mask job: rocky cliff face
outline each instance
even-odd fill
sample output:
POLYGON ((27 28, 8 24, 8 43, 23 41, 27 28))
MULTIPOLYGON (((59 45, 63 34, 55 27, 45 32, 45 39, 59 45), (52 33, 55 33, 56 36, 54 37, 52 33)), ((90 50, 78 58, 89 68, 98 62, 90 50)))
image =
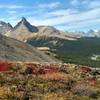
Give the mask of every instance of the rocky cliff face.
POLYGON ((13 28, 10 23, 6 23, 2 21, 0 21, 0 34, 6 34, 6 32, 11 31, 13 28))

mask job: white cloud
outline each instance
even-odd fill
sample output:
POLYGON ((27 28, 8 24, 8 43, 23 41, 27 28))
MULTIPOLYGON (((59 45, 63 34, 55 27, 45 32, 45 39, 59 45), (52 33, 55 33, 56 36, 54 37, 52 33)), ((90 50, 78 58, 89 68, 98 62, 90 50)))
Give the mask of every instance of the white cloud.
POLYGON ((72 0, 71 3, 72 6, 76 6, 80 4, 80 1, 78 0, 72 0))
POLYGON ((0 5, 0 8, 4 8, 13 9, 17 9, 24 8, 24 6, 20 5, 0 5))
POLYGON ((47 9, 45 8, 55 8, 59 7, 61 3, 59 2, 54 2, 50 3, 46 4, 48 3, 40 4, 39 5, 38 3, 37 8, 47 9))
POLYGON ((95 1, 93 0, 83 0, 80 2, 84 5, 87 5, 87 3, 89 7, 89 3, 95 1))
POLYGON ((14 10, 8 10, 7 12, 10 14, 16 14, 18 12, 14 10))
POLYGON ((57 17, 62 16, 66 16, 72 14, 78 13, 78 10, 72 9, 63 9, 59 10, 50 12, 47 13, 48 17, 51 16, 51 17, 55 16, 59 16, 57 17))
POLYGON ((81 21, 77 23, 73 23, 69 25, 65 25, 64 27, 66 27, 68 29, 77 29, 82 28, 91 27, 100 23, 100 19, 93 19, 95 20, 90 19, 92 20, 82 21, 81 23, 81 21))
POLYGON ((4 21, 4 18, 0 18, 0 21, 4 21))
POLYGON ((100 1, 91 1, 89 5, 90 8, 95 8, 100 7, 100 1))
MULTIPOLYGON (((87 11, 82 12, 78 12, 76 9, 73 13, 73 9, 71 12, 71 8, 69 12, 69 9, 65 10, 67 9, 59 10, 54 12, 54 11, 49 13, 49 16, 57 15, 57 17, 47 18, 48 19, 43 18, 45 19, 41 18, 36 18, 30 17, 28 18, 33 25, 51 25, 59 27, 61 30, 61 28, 63 29, 67 29, 65 30, 70 29, 75 29, 84 27, 88 27, 95 26, 95 25, 100 23, 100 15, 99 11, 100 13, 100 8, 94 8, 96 9, 91 9, 87 11), (65 16, 60 16, 63 15, 65 16)), ((45 16, 48 16, 48 13, 46 13, 45 16)))
POLYGON ((8 4, 0 4, 0 8, 5 8, 12 9, 16 9, 27 8, 31 8, 40 9, 44 9, 49 8, 47 9, 51 8, 55 8, 60 7, 61 3, 59 2, 52 2, 50 3, 41 3, 33 4, 33 6, 22 5, 18 5, 12 4, 14 5, 8 4))
POLYGON ((100 0, 73 0, 69 3, 71 3, 71 5, 75 7, 79 7, 80 10, 80 7, 83 8, 89 9, 94 8, 100 7, 100 0))
MULTIPOLYGON (((100 16, 100 12, 99 14, 100 10, 100 8, 96 9, 93 9, 85 12, 77 13, 79 14, 75 13, 77 14, 72 14, 68 13, 66 16, 62 16, 61 18, 61 16, 56 18, 55 17, 53 18, 47 19, 43 21, 43 24, 47 24, 54 25, 60 24, 69 23, 81 21, 92 19, 93 19, 100 16)), ((66 11, 66 13, 67 13, 67 12, 66 11)))

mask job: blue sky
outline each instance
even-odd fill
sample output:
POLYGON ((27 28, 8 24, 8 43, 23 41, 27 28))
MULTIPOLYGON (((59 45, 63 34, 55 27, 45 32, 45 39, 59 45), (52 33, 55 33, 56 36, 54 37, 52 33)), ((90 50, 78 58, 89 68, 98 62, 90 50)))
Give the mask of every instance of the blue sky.
POLYGON ((26 17, 31 24, 34 25, 47 25, 54 26, 59 29, 61 30, 68 31, 89 31, 87 30, 92 29, 96 30, 100 29, 100 0, 0 0, 0 20, 8 22, 10 22, 13 26, 16 25, 17 22, 21 20, 22 17, 26 17))

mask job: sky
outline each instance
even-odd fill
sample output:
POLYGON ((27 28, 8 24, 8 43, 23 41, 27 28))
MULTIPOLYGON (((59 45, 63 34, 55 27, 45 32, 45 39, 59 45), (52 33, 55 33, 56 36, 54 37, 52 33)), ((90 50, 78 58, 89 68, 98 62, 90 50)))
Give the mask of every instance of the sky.
POLYGON ((46 25, 53 26, 60 30, 67 31, 87 31, 91 29, 96 30, 100 30, 100 0, 0 0, 0 20, 2 21, 9 22, 14 26, 20 21, 22 17, 24 17, 33 25, 37 25, 35 26, 42 25, 46 25))

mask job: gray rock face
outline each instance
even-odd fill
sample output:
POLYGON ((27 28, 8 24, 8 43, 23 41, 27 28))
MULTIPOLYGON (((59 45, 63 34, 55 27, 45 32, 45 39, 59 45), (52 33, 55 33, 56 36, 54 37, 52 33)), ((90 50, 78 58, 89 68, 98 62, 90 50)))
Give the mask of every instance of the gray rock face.
POLYGON ((33 26, 23 17, 21 21, 14 27, 13 31, 20 29, 24 29, 19 31, 23 31, 25 28, 25 31, 34 32, 38 32, 38 31, 37 27, 33 26))
POLYGON ((48 56, 42 52, 37 50, 37 49, 32 46, 30 46, 30 45, 14 39, 6 37, 7 36, 0 35, 0 60, 4 60, 17 61, 25 61, 40 62, 48 62, 55 63, 57 60, 53 58, 48 56))
POLYGON ((10 23, 6 23, 2 21, 0 21, 0 34, 6 34, 6 32, 7 32, 13 29, 13 28, 10 23))
POLYGON ((14 29, 6 33, 6 36, 8 36, 19 40, 24 41, 27 37, 33 33, 38 32, 38 28, 34 26, 33 26, 23 17, 21 21, 13 28, 14 29))
POLYGON ((60 35, 60 31, 55 28, 51 26, 38 26, 39 34, 40 35, 50 36, 51 35, 60 35))

